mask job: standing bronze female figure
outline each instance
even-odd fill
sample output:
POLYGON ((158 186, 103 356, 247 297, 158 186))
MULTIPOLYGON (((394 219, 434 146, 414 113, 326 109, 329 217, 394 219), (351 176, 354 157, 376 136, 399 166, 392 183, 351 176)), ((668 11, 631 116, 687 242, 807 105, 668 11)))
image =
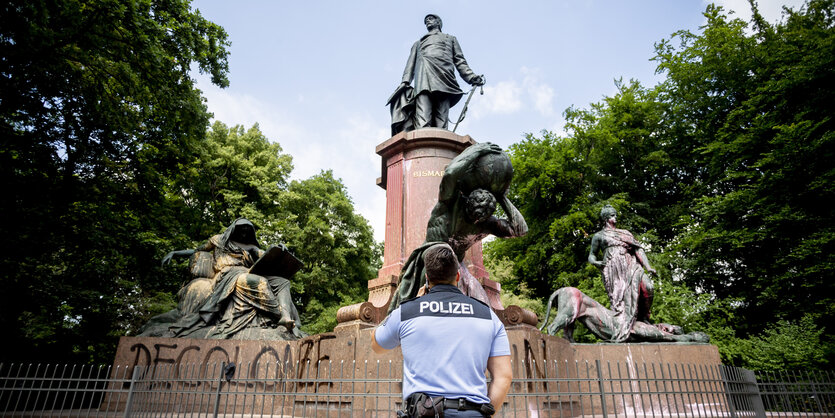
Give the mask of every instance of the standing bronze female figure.
POLYGON ((636 320, 649 323, 653 294, 653 283, 647 273, 657 274, 650 265, 642 246, 628 230, 615 228, 617 213, 613 206, 607 205, 601 209, 600 217, 604 224, 603 228, 593 236, 588 261, 602 270, 603 281, 611 303, 611 309, 615 314, 617 327, 611 341, 616 342, 627 340, 636 320), (602 250, 602 261, 597 258, 597 253, 602 250))

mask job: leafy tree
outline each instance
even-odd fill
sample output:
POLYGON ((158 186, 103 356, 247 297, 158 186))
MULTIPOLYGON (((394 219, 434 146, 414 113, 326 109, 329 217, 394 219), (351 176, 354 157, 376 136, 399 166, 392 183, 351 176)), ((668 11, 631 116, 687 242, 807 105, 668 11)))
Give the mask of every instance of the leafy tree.
POLYGON ((198 144, 192 161, 185 165, 174 181, 171 191, 172 198, 180 204, 184 211, 201 220, 202 229, 191 228, 188 233, 199 240, 216 233, 239 217, 246 217, 262 228, 268 227, 272 219, 278 215, 280 209, 278 205, 279 196, 286 191, 293 166, 291 156, 283 153, 279 143, 270 141, 260 130, 257 124, 248 129, 238 125, 230 127, 219 121, 215 121, 198 144))
MULTIPOLYGON (((685 182, 683 174, 676 170, 675 156, 667 152, 669 131, 664 123, 665 107, 658 99, 658 90, 642 88, 636 81, 625 84, 617 81, 618 94, 592 106, 589 110, 567 109, 566 115, 571 136, 562 138, 545 131, 541 139, 529 134, 526 140, 510 147, 515 176, 510 193, 529 225, 529 234, 521 239, 492 241, 487 245, 488 265, 494 258, 514 260, 514 274, 502 282, 503 288, 523 298, 527 288, 544 297, 557 288, 568 286, 577 287, 593 298, 604 303, 608 300, 598 269, 587 263, 591 235, 601 227, 598 215, 603 203, 613 204, 620 212, 619 225, 636 233, 637 237, 657 249, 661 240, 659 236, 673 236, 682 207, 681 190, 674 185, 685 182), (662 219, 653 224, 647 219, 662 219)), ((654 320, 669 321, 689 315, 690 307, 677 299, 654 313, 654 320)), ((667 279, 662 289, 679 293, 685 289, 667 279)), ((580 328, 577 341, 592 342, 597 339, 580 328)), ((651 254, 654 265, 659 263, 658 254, 651 254)), ((655 265, 665 275, 670 269, 655 265)))
POLYGON ((110 361, 118 337, 132 325, 137 308, 159 282, 164 282, 164 273, 157 268, 160 248, 169 245, 166 232, 175 220, 163 192, 167 180, 189 157, 195 140, 201 138, 210 117, 189 73, 192 66, 210 74, 215 85, 226 86, 228 40, 224 31, 189 8, 189 1, 10 1, 0 5, 0 171, 5 188, 0 210, 3 219, 0 276, 7 297, 0 308, 0 326, 15 345, 4 345, 0 357, 11 360, 41 359, 110 361))
POLYGON ((305 180, 294 180, 279 200, 281 214, 275 222, 277 231, 305 264, 304 268, 296 274, 292 287, 302 318, 303 330, 313 333, 331 331, 336 324, 336 310, 341 306, 363 301, 367 293, 367 281, 373 278, 376 273, 374 261, 380 258, 380 248, 374 244, 371 228, 367 220, 355 212, 353 205, 341 180, 334 178, 332 172, 328 170, 305 180))
MULTIPOLYGON (((519 283, 516 289, 516 293, 510 292, 506 288, 502 287, 500 294, 502 304, 506 307, 512 305, 516 305, 530 310, 537 314, 539 318, 543 318, 544 314, 544 306, 541 301, 534 297, 530 289, 528 289, 524 283, 519 283)), ((501 259, 489 258, 485 260, 485 267, 489 273, 491 279, 500 283, 506 283, 515 280, 512 273, 513 267, 512 262, 507 259, 501 259)))
POLYGON ((742 364, 746 367, 758 370, 782 370, 804 368, 826 368, 828 364, 827 355, 832 356, 826 350, 833 345, 824 335, 824 330, 816 325, 812 315, 804 315, 799 322, 791 322, 782 320, 766 328, 764 332, 741 342, 742 364))
POLYGON ((835 312, 833 273, 835 265, 835 209, 827 203, 835 198, 835 171, 830 162, 835 156, 833 110, 835 70, 835 1, 810 1, 802 11, 787 11, 785 23, 771 26, 755 12, 753 35, 746 35, 744 21, 727 19, 718 7, 707 7, 707 23, 700 35, 684 31, 674 35, 681 42, 677 48, 665 41, 657 45, 659 70, 667 74, 665 89, 673 119, 697 145, 692 157, 704 169, 705 195, 694 200, 691 218, 676 244, 684 280, 721 298, 733 297, 740 300, 738 329, 744 334, 755 334, 779 319, 797 321, 810 312, 821 327, 835 312))

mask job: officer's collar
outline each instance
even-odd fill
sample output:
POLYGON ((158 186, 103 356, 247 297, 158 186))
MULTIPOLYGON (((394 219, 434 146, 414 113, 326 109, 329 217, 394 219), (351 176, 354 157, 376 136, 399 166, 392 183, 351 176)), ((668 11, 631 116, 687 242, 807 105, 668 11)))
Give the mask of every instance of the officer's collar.
POLYGON ((445 292, 453 292, 462 293, 458 287, 454 285, 448 284, 437 284, 439 285, 435 285, 430 288, 428 293, 445 292))

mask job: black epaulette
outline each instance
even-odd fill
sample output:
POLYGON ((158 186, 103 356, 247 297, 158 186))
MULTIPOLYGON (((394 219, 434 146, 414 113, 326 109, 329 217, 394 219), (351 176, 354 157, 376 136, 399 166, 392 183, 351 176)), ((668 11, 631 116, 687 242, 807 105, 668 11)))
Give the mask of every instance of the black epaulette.
POLYGON ((488 307, 489 309, 490 305, 488 303, 472 297, 467 295, 464 295, 471 299, 479 303, 488 307))
POLYGON ((400 304, 402 305, 403 304, 413 301, 420 298, 417 296, 415 297, 403 300, 400 304))

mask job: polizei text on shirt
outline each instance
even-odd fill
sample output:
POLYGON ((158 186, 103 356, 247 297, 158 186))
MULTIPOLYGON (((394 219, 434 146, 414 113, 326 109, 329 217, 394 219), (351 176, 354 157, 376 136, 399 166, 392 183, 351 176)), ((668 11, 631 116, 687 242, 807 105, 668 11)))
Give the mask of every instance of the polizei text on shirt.
POLYGON ((474 312, 473 305, 468 303, 454 302, 425 301, 421 301, 419 307, 419 312, 422 313, 426 310, 433 313, 442 313, 453 314, 472 315, 474 312))

